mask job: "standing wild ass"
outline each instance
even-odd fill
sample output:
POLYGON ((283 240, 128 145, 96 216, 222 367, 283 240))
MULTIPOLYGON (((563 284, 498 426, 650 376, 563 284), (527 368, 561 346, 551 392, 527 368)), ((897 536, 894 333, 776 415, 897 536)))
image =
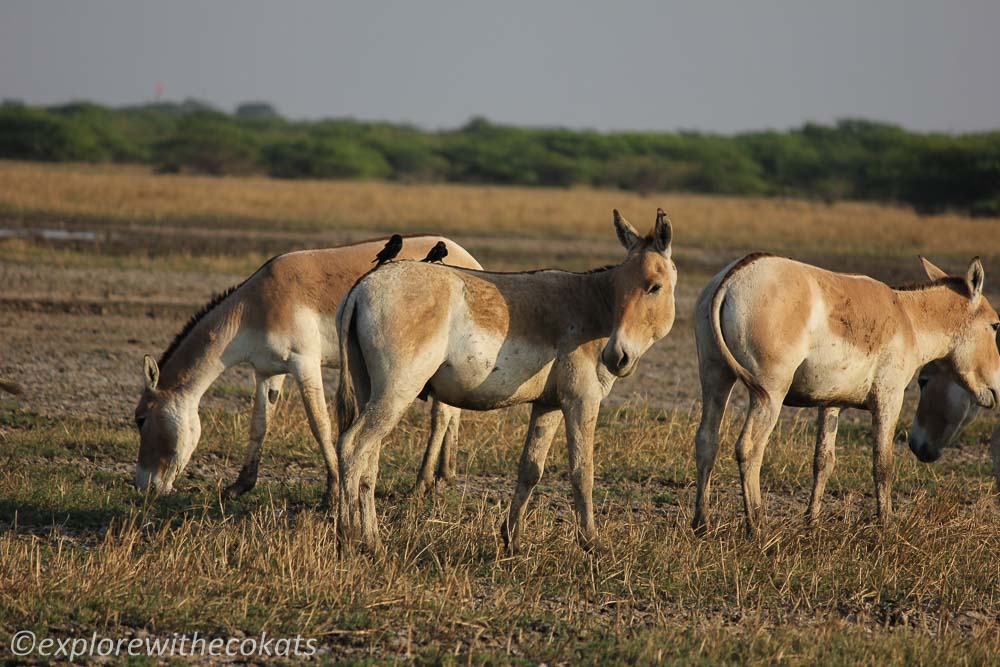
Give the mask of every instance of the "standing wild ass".
POLYGON ((719 430, 733 386, 738 378, 750 389, 748 412, 736 446, 748 531, 758 525, 761 506, 759 475, 765 446, 783 405, 819 408, 813 487, 807 515, 812 521, 818 518, 823 491, 834 465, 834 449, 839 413, 844 406, 868 410, 873 416, 873 473, 878 516, 884 521, 891 515, 892 442, 905 388, 917 369, 935 359, 945 359, 951 371, 985 408, 995 406, 1000 385, 1000 357, 994 340, 999 318, 982 293, 985 271, 976 257, 963 277, 950 276, 921 257, 931 283, 894 289, 869 277, 836 273, 780 257, 754 253, 725 267, 703 290, 696 305, 696 335, 704 408, 696 439, 698 477, 693 529, 703 532, 710 477, 718 451, 719 430))
POLYGON ((395 262, 364 277, 347 296, 338 313, 342 364, 337 399, 341 430, 337 448, 342 472, 338 530, 347 544, 360 536, 369 548, 380 544, 374 498, 381 441, 395 427, 408 404, 422 391, 463 409, 487 410, 531 402, 532 410, 516 488, 503 533, 508 548, 518 550, 525 504, 542 475, 546 456, 561 415, 565 417, 572 484, 581 546, 589 549, 598 538, 592 510, 593 438, 599 406, 618 378, 631 374, 643 352, 672 329, 676 267, 671 259, 671 225, 661 209, 651 232, 643 238, 615 210, 614 221, 619 240, 629 253, 622 264, 585 273, 548 270, 520 273, 490 273, 412 262, 395 262))
MULTIPOLYGON (((952 376, 944 364, 937 362, 926 365, 919 373, 920 398, 908 442, 910 449, 921 462, 930 463, 941 457, 944 448, 950 445, 966 425, 979 415, 980 409, 973 397, 952 376)), ((994 468, 995 490, 1000 500, 1000 426, 993 432, 990 442, 990 453, 994 468)))
MULTIPOLYGON (((189 321, 157 362, 145 356, 145 388, 134 413, 141 439, 134 481, 139 490, 170 491, 176 477, 184 470, 200 437, 199 403, 204 393, 226 368, 245 362, 253 366, 256 381, 248 451, 238 479, 224 491, 231 498, 255 487, 261 450, 286 374, 292 375, 298 384, 312 432, 322 449, 328 475, 325 503, 333 502, 339 473, 320 367, 339 363, 339 346, 335 324, 337 306, 356 280, 372 267, 372 259, 385 243, 384 239, 333 248, 293 252, 272 258, 242 283, 218 296, 189 321)), ((421 493, 434 484, 438 453, 444 448, 437 474, 442 480, 453 476, 454 441, 457 436, 459 411, 435 400, 432 410, 432 431, 427 450, 434 450, 434 458, 425 456, 416 492, 421 493)), ((417 236, 406 239, 402 257, 421 258, 441 240, 447 245, 449 261, 464 268, 483 268, 462 246, 440 236, 417 236)))

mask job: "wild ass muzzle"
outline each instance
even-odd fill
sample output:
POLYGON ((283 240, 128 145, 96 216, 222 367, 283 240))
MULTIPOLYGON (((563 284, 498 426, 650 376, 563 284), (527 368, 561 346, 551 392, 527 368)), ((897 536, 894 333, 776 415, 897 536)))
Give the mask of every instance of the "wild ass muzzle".
MULTIPOLYGON (((328 474, 325 505, 335 500, 339 470, 320 368, 340 363, 335 313, 340 301, 359 277, 371 269, 372 258, 384 247, 385 239, 334 248, 293 252, 272 258, 241 284, 220 295, 194 316, 157 362, 147 355, 144 364, 145 388, 134 413, 141 440, 135 474, 135 485, 140 490, 170 491, 177 476, 183 471, 200 439, 199 403, 204 393, 226 368, 246 362, 253 367, 256 383, 250 426, 250 444, 238 479, 224 490, 227 497, 239 496, 255 487, 262 446, 287 374, 298 383, 311 431, 321 447, 328 474)), ((425 458, 415 492, 421 494, 438 480, 445 481, 454 475, 454 449, 460 411, 435 400, 432 406, 432 431, 428 446, 435 456, 425 458)), ((480 264, 461 246, 438 235, 406 238, 400 257, 421 258, 439 241, 447 244, 449 260, 456 265, 481 270, 480 264)))
MULTIPOLYGON (((921 462, 930 463, 940 459, 944 449, 955 441, 963 429, 979 415, 981 409, 974 398, 950 372, 947 366, 940 362, 932 362, 920 370, 918 377, 920 398, 908 439, 909 448, 921 462)), ((989 449, 993 467, 997 500, 1000 500, 1000 427, 996 427, 991 437, 989 449)))
POLYGON ((985 272, 977 257, 962 277, 950 276, 921 257, 930 283, 895 289, 865 276, 839 274, 785 258, 754 253, 729 265, 703 289, 696 306, 696 337, 704 408, 696 437, 697 489, 692 528, 704 532, 711 472, 717 456, 720 427, 733 386, 739 378, 750 390, 746 419, 736 445, 748 532, 754 532, 762 509, 759 476, 764 450, 782 405, 819 408, 813 486, 806 518, 817 520, 823 491, 834 466, 834 448, 840 409, 848 407, 871 411, 873 418, 873 475, 878 516, 885 522, 892 514, 893 435, 906 387, 918 368, 939 358, 984 407, 994 407, 1000 387, 1000 358, 994 338, 999 316, 982 294, 985 272))
POLYGON ((565 419, 579 542, 588 550, 598 539, 592 510, 593 438, 599 407, 618 377, 630 375, 645 350, 669 332, 673 324, 676 268, 671 258, 672 229, 661 209, 651 232, 643 238, 615 210, 614 220, 619 239, 629 252, 622 264, 585 273, 548 270, 523 273, 490 273, 415 262, 389 264, 364 277, 342 303, 338 316, 343 362, 337 400, 342 429, 337 448, 342 472, 338 530, 345 546, 361 538, 369 549, 380 544, 374 500, 381 440, 394 429, 408 404, 423 391, 453 406, 483 411, 529 402, 532 409, 515 492, 503 533, 508 549, 518 550, 525 504, 542 475, 547 454, 561 416, 565 419))

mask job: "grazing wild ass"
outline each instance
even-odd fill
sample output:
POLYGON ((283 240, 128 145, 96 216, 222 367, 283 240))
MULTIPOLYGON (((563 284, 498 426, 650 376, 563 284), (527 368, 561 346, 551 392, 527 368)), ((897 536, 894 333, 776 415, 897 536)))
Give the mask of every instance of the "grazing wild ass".
POLYGON ((397 424, 407 405, 422 392, 464 409, 487 410, 523 403, 533 404, 516 488, 503 533, 508 549, 517 550, 525 504, 542 474, 546 456, 561 416, 565 417, 572 484, 581 546, 591 548, 597 537, 592 508, 593 438, 599 406, 618 378, 631 374, 644 351, 670 331, 674 320, 675 265, 671 259, 671 225, 661 209, 651 232, 643 238, 615 211, 616 234, 629 253, 622 264, 585 273, 548 270, 520 273, 490 273, 416 262, 394 262, 362 278, 340 306, 338 317, 343 362, 337 400, 341 431, 337 448, 342 472, 338 530, 345 544, 361 537, 366 546, 377 547, 379 538, 374 496, 381 442, 397 424))
MULTIPOLYGON (((245 362, 253 366, 256 381, 248 451, 237 481, 226 488, 226 495, 233 498, 255 487, 261 450, 286 375, 292 375, 299 387, 312 432, 321 447, 328 473, 326 503, 334 501, 339 473, 320 367, 340 362, 335 313, 340 301, 360 276, 371 269, 372 259, 385 243, 384 239, 334 248, 293 252, 272 258, 241 284, 221 294, 194 316, 156 363, 148 354, 145 358, 145 387, 134 414, 141 438, 134 483, 139 490, 171 491, 174 480, 183 471, 200 438, 199 402, 204 393, 226 368, 245 362)), ((429 445, 436 457, 425 457, 416 492, 421 493, 435 482, 435 465, 441 462, 436 474, 443 480, 452 476, 459 410, 435 401, 432 410, 432 432, 429 445), (444 441, 444 452, 438 459, 444 441)), ((451 261, 458 266, 481 269, 479 263, 461 246, 439 236, 408 237, 402 257, 421 258, 440 240, 447 244, 451 261)))
MULTIPOLYGON (((920 398, 909 437, 909 447, 919 460, 926 463, 934 462, 942 455, 943 449, 951 444, 966 425, 979 415, 980 409, 975 400, 949 372, 944 364, 936 362, 927 365, 919 373, 920 398)), ((1000 426, 992 434, 990 442, 990 453, 994 468, 995 490, 1000 501, 1000 426)))
POLYGON ((985 271, 976 257, 963 277, 949 276, 922 257, 930 283, 895 289, 868 277, 835 273, 785 258, 754 253, 725 267, 703 290, 696 305, 696 337, 704 408, 696 437, 697 491, 692 528, 703 532, 711 472, 717 456, 720 426, 733 387, 738 378, 751 390, 746 419, 736 445, 748 532, 758 524, 761 502, 759 475, 764 449, 782 405, 819 408, 813 487, 807 515, 812 521, 818 518, 823 491, 834 465, 834 449, 839 413, 845 407, 869 410, 873 416, 873 471, 877 512, 883 522, 891 516, 892 449, 894 430, 906 387, 916 370, 934 359, 942 359, 983 407, 994 407, 1000 387, 1000 354, 995 343, 998 315, 982 294, 985 271))

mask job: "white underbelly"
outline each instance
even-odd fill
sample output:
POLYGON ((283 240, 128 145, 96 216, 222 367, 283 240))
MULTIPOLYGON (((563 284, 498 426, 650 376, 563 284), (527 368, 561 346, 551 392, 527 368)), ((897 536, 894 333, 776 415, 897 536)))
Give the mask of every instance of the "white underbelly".
POLYGON ((555 351, 529 342, 502 338, 477 327, 452 338, 446 359, 430 382, 433 393, 449 404, 472 409, 490 409, 539 399, 546 393, 556 355, 555 351))

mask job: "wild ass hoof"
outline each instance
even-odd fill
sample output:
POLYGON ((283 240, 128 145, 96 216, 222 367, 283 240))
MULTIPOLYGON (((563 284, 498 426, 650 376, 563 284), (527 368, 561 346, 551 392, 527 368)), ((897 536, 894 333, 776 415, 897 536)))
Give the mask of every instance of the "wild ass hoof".
POLYGON ((331 516, 336 517, 338 508, 338 495, 333 493, 328 489, 324 494, 319 506, 319 510, 331 516))
POLYGON ((696 516, 691 523, 691 528, 697 537, 705 537, 708 533, 708 525, 704 517, 700 516, 696 516))
POLYGON ((586 535, 578 531, 577 536, 577 540, 580 547, 584 552, 590 555, 599 555, 604 550, 596 534, 586 535))
POLYGON ((516 530, 514 535, 511 535, 511 531, 506 522, 501 526, 501 535, 503 539, 505 552, 511 556, 519 555, 521 552, 520 540, 516 530))
POLYGON ((255 487, 255 483, 246 483, 241 478, 223 489, 222 496, 224 500, 233 500, 249 492, 255 487))
POLYGON ((430 492, 434 490, 434 482, 423 479, 418 479, 418 480, 411 491, 411 497, 418 500, 422 499, 430 492))

